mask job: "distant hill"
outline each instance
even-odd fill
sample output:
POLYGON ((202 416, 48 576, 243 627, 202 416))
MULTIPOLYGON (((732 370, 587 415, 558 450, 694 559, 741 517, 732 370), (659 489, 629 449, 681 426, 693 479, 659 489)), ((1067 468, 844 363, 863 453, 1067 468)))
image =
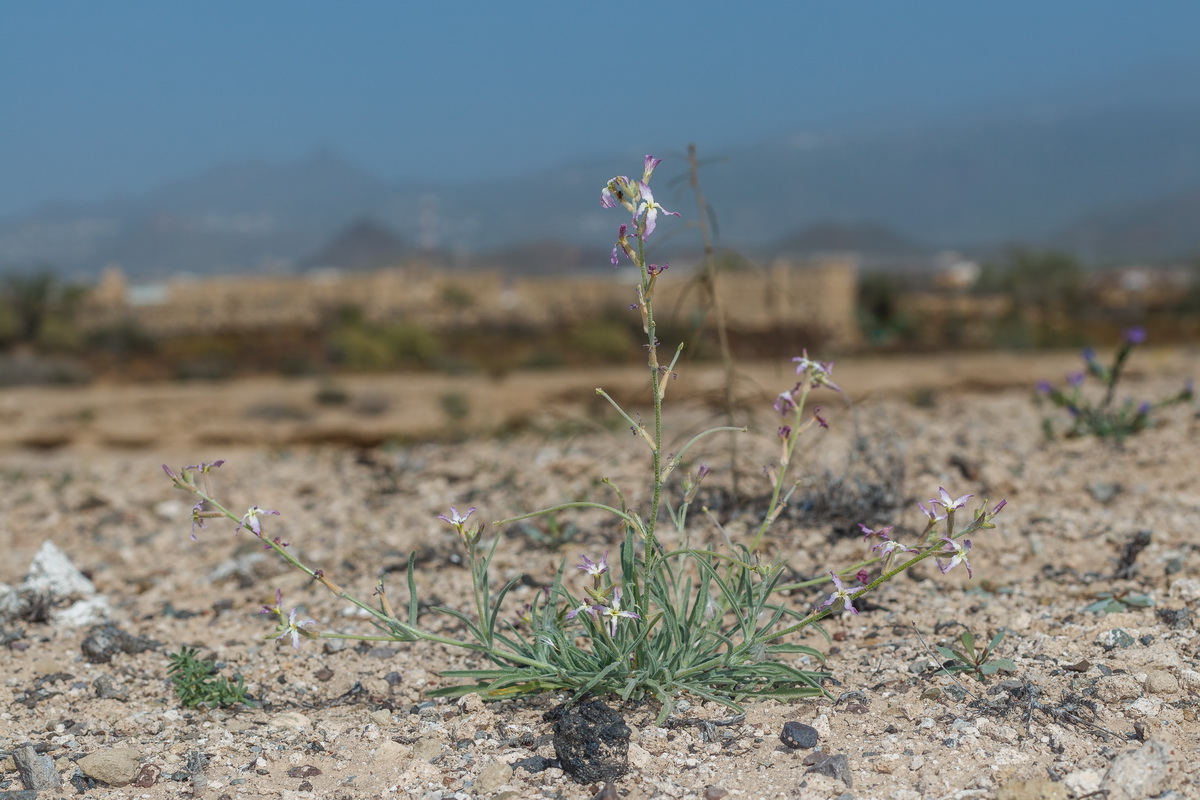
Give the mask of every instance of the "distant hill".
MULTIPOLYGON (((947 118, 888 121, 801 131, 719 153, 701 149, 703 189, 719 220, 720 246, 762 252, 785 248, 980 252, 1005 242, 1063 246, 1091 260, 1158 259, 1200 252, 1200 225, 1193 224, 1200 198, 1200 71, 1164 88, 1145 77, 1070 97, 1037 97, 947 118)), ((381 181, 327 151, 289 163, 251 161, 222 165, 138 196, 40 207, 0 221, 0 272, 48 263, 69 275, 94 276, 111 261, 136 280, 176 274, 294 270, 318 255, 357 221, 367 219, 402 242, 421 242, 422 248, 452 254, 455 265, 483 262, 539 272, 574 263, 568 248, 579 248, 579 265, 606 257, 623 214, 599 207, 599 188, 612 174, 637 172, 642 153, 602 154, 577 163, 532 169, 502 180, 440 185, 381 181)), ((664 206, 695 217, 681 159, 668 157, 656 174, 656 197, 664 206)), ((655 235, 655 258, 666 260, 698 247, 698 235, 672 223, 655 235)))
POLYGON ((775 242, 771 249, 781 253, 811 254, 834 253, 854 253, 866 256, 905 257, 932 255, 934 250, 882 224, 874 223, 837 223, 827 222, 807 226, 798 231, 775 242))
POLYGON ((1200 257, 1200 187, 1164 198, 1089 214, 1059 229, 1047 240, 1052 246, 1074 253, 1087 260, 1107 264, 1116 264, 1134 261, 1182 261, 1200 257))
POLYGON ((397 265, 413 253, 413 248, 404 240, 374 220, 366 218, 352 222, 316 253, 301 263, 301 269, 315 269, 330 268, 346 270, 373 270, 397 265))

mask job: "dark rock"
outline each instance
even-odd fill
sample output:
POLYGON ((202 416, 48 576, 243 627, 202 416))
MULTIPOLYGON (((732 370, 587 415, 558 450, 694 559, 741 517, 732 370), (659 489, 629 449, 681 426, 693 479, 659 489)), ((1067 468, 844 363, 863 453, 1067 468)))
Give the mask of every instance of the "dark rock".
POLYGON ((34 790, 20 790, 16 791, 0 791, 0 800, 37 800, 39 794, 34 790))
POLYGON ((808 769, 806 773, 820 774, 841 780, 848 788, 852 788, 852 778, 849 766, 848 758, 844 753, 825 757, 808 769))
POLYGON ((110 675, 106 674, 102 674, 93 681, 92 686, 96 693, 97 697, 104 699, 115 699, 121 701, 127 700, 129 695, 129 688, 118 682, 110 675))
POLYGON ((570 707, 559 706, 546 714, 545 719, 553 722, 553 745, 561 768, 577 782, 585 784, 615 781, 628 771, 628 747, 631 731, 621 716, 598 700, 592 700, 570 707))
POLYGON ((288 777, 297 778, 308 778, 322 774, 320 769, 311 765, 305 765, 288 768, 287 773, 288 777))
POLYGON ((37 753, 33 744, 27 743, 15 749, 12 755, 16 768, 25 789, 36 791, 47 790, 58 790, 61 785, 60 777, 54 767, 53 759, 46 755, 37 753))
POLYGON ((730 794, 722 788, 712 785, 710 785, 705 788, 703 796, 704 800, 721 800, 730 794))
POLYGON ((110 663, 114 655, 119 653, 134 654, 159 647, 161 643, 145 637, 135 636, 124 631, 112 623, 93 626, 81 644, 81 649, 86 660, 91 663, 110 663))
POLYGON ((1159 620, 1170 628, 1176 630, 1185 629, 1191 627, 1192 613, 1190 609, 1185 607, 1177 609, 1166 609, 1164 608, 1156 609, 1155 613, 1159 620))
POLYGON ((780 737, 781 741, 790 748, 797 749, 811 749, 818 743, 819 735, 816 729, 809 725, 793 721, 789 721, 784 724, 780 737))
POLYGON ((542 772, 553 764, 551 760, 536 755, 514 761, 512 764, 514 771, 517 769, 524 769, 529 772, 534 774, 542 772))

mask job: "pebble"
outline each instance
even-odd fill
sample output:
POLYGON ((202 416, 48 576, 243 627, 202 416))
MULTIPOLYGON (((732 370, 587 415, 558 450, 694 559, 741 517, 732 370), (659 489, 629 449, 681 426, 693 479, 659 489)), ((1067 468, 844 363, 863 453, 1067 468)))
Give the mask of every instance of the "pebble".
POLYGON ((84 757, 77 762, 79 769, 87 776, 111 786, 125 786, 133 782, 137 776, 140 763, 140 752, 131 748, 113 748, 95 752, 84 757))
POLYGON ((852 788, 852 776, 850 771, 848 757, 844 754, 837 754, 823 758, 807 770, 805 774, 818 774, 841 780, 848 788, 852 788))
POLYGON ((1100 636, 1098 642, 1106 651, 1118 648, 1126 648, 1132 646, 1135 641, 1133 637, 1123 629, 1116 628, 1106 632, 1100 636))
POLYGON ((13 753, 13 761, 23 784, 26 789, 37 791, 48 790, 53 791, 60 789, 61 781, 59 774, 55 771, 53 759, 46 755, 38 754, 33 745, 28 743, 20 746, 13 753))
POLYGON ((1147 673, 1145 684, 1146 691, 1152 694, 1174 694, 1180 692, 1180 685, 1178 680, 1174 675, 1169 672, 1158 670, 1147 673))
POLYGON ((811 749, 818 743, 819 737, 817 730, 809 725, 793 721, 784 723, 780 737, 784 745, 794 749, 811 749))
POLYGON ((1107 800, 1142 800, 1160 795, 1169 789, 1174 782, 1182 776, 1180 754, 1174 746, 1160 740, 1152 739, 1137 750, 1123 753, 1115 758, 1103 780, 1102 791, 1106 792, 1107 800))
POLYGON ((1044 776, 1027 780, 1010 781, 998 789, 995 800, 1069 800, 1068 788, 1061 783, 1054 782, 1044 776))
POLYGON ((504 762, 493 761, 480 772, 475 781, 475 787, 479 793, 489 795, 495 792, 503 785, 510 782, 513 774, 513 768, 504 762))
POLYGON ((270 724, 277 727, 299 730, 305 728, 310 727, 311 723, 308 717, 298 712, 283 712, 274 715, 270 719, 270 724))
POLYGON ((431 761, 442 754, 444 747, 441 742, 435 739, 426 737, 419 740, 412 745, 412 754, 414 758, 426 761, 431 761))
POLYGON ((1091 769, 1082 769, 1066 775, 1063 781, 1074 797, 1084 797, 1097 794, 1100 790, 1103 776, 1098 771, 1091 769))
POLYGON ((628 769, 631 730, 620 714, 598 700, 592 700, 569 707, 560 706, 547 713, 546 720, 552 722, 554 750, 563 770, 577 782, 586 784, 618 780, 628 769))
POLYGON ((368 718, 375 724, 381 727, 386 727, 391 723, 392 717, 391 711, 387 709, 379 709, 369 713, 368 718))

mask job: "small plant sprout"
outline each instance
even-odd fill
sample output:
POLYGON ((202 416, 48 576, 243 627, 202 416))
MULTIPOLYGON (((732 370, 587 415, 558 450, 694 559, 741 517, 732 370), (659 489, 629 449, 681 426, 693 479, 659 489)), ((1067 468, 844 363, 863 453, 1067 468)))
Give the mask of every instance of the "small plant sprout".
POLYGON ((961 673, 968 673, 981 682, 986 682, 987 678, 1001 671, 1011 673, 1016 671, 1015 665, 1009 658, 993 658, 992 653, 1004 638, 1004 630, 999 631, 984 647, 977 649, 975 635, 969 630, 964 630, 959 638, 960 648, 941 646, 937 647, 938 652, 950 661, 942 665, 942 670, 948 674, 961 673))
MULTIPOLYGON (((1115 404, 1116 390, 1128 358, 1134 349, 1146 341, 1146 331, 1139 326, 1126 330, 1111 365, 1107 366, 1100 361, 1092 347, 1082 350, 1084 370, 1067 375, 1065 388, 1059 388, 1044 380, 1038 382, 1035 398, 1040 405, 1047 402, 1056 408, 1066 411, 1069 423, 1062 434, 1067 437, 1094 436, 1100 439, 1111 439, 1119 442, 1128 436, 1142 431, 1151 424, 1151 416, 1154 411, 1194 399, 1193 383, 1188 380, 1180 392, 1158 402, 1125 400, 1119 405, 1115 404), (1102 387, 1099 399, 1090 398, 1085 390, 1085 382, 1090 376, 1102 387)), ((1047 414, 1042 420, 1043 433, 1048 440, 1059 436, 1060 419, 1047 414)))
POLYGON ((436 516, 455 530, 469 566, 471 593, 453 605, 429 607, 422 603, 412 557, 408 562, 405 603, 397 608, 380 580, 370 601, 362 599, 334 583, 323 570, 305 563, 263 529, 272 513, 256 505, 240 516, 213 498, 207 469, 164 470, 175 485, 196 497, 192 524, 222 515, 254 534, 285 561, 338 597, 366 612, 374 633, 347 634, 316 630, 316 623, 283 608, 281 592, 264 611, 276 617, 278 635, 301 647, 304 639, 325 637, 439 644, 468 650, 481 660, 478 668, 442 672, 457 683, 433 690, 435 697, 478 693, 493 700, 537 692, 566 690, 572 703, 587 695, 611 693, 625 699, 652 698, 660 703, 659 721, 666 719, 683 693, 739 710, 747 697, 798 698, 822 695, 827 674, 810 668, 822 658, 817 650, 787 639, 841 610, 859 614, 858 600, 901 572, 933 557, 943 563, 943 572, 966 562, 971 537, 991 528, 1005 501, 990 508, 985 500, 961 526, 969 494, 956 498, 944 489, 922 509, 927 525, 909 547, 891 539, 892 526, 862 530, 873 546, 861 561, 835 570, 821 564, 791 567, 816 578, 784 585, 784 553, 768 559, 760 546, 800 482, 792 475, 798 438, 814 426, 827 427, 831 421, 806 405, 811 391, 842 391, 832 380, 833 363, 814 360, 806 351, 794 360, 797 380, 775 398, 779 459, 765 470, 771 486, 770 500, 743 542, 704 510, 707 544, 692 546, 696 531, 688 512, 701 485, 713 472, 707 465, 692 466, 691 450, 717 432, 745 432, 745 428, 719 427, 699 432, 672 453, 664 447, 664 399, 683 346, 663 355, 655 309, 655 289, 668 268, 646 260, 647 241, 673 213, 658 204, 649 185, 660 159, 646 156, 640 181, 617 175, 601 187, 600 205, 630 215, 617 227, 612 262, 625 258, 638 269, 631 308, 639 315, 643 332, 650 420, 628 412, 602 388, 597 391, 633 429, 635 446, 646 458, 646 481, 640 491, 628 493, 604 478, 613 501, 579 500, 492 522, 493 530, 578 509, 600 510, 612 517, 619 532, 599 560, 587 552, 570 572, 564 559, 551 582, 518 612, 501 613, 507 595, 523 580, 519 575, 494 591, 490 567, 502 537, 471 521, 476 508, 436 516), (438 615, 453 618, 455 635, 424 617, 438 615), (820 594, 828 583, 835 589, 822 603, 820 594))
POLYGON ((170 665, 168 675, 181 705, 187 708, 207 706, 225 708, 237 705, 257 705, 247 695, 242 676, 237 674, 232 681, 218 674, 218 667, 213 661, 197 658, 197 649, 185 646, 176 653, 168 654, 170 665))

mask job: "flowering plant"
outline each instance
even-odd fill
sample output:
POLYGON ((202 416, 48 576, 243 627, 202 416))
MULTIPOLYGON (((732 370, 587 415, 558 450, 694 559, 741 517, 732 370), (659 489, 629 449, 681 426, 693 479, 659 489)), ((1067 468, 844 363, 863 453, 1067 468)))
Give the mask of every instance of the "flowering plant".
MULTIPOLYGON (((1152 412, 1193 398, 1193 388, 1190 379, 1179 393, 1156 403, 1127 399, 1119 405, 1114 405, 1116 389, 1127 359, 1135 347, 1145 342, 1146 336, 1143 328, 1136 326, 1125 332, 1111 366, 1102 364, 1091 346, 1082 351, 1085 369, 1067 375, 1065 388, 1059 388, 1044 380, 1037 382, 1038 404, 1046 401, 1068 413, 1070 422, 1064 435, 1068 437, 1091 435, 1101 439, 1114 439, 1118 441, 1149 426, 1152 412), (1084 392, 1084 384, 1089 376, 1103 386, 1103 394, 1098 402, 1091 401, 1084 392)), ((1055 438, 1058 428, 1055 418, 1048 415, 1042 419, 1043 431, 1047 439, 1055 438)))
POLYGON ((640 181, 614 176, 601 190, 601 205, 628 210, 631 221, 620 225, 611 257, 615 265, 623 256, 639 269, 635 303, 646 339, 648 383, 654 420, 648 424, 635 419, 601 388, 596 390, 628 424, 649 456, 649 492, 636 503, 605 479, 617 499, 611 504, 588 501, 570 502, 493 523, 497 527, 570 509, 600 509, 615 518, 624 534, 615 549, 594 560, 586 554, 570 575, 565 564, 514 624, 501 615, 506 594, 522 579, 518 576, 493 594, 489 570, 501 536, 483 537, 484 525, 471 521, 475 508, 438 516, 458 534, 471 575, 473 608, 422 608, 412 559, 408 560, 406 605, 395 609, 381 580, 371 602, 358 598, 288 551, 288 544, 265 534, 264 517, 277 513, 254 506, 241 516, 221 505, 212 494, 208 476, 223 462, 165 470, 175 485, 199 498, 192 510, 193 532, 212 517, 226 517, 262 540, 266 546, 339 597, 368 612, 378 635, 329 633, 283 607, 281 592, 263 611, 276 617, 278 636, 298 647, 305 638, 327 637, 435 642, 476 652, 491 664, 483 668, 442 673, 466 682, 433 691, 433 695, 454 696, 476 692, 491 699, 547 690, 569 690, 572 702, 590 693, 614 693, 624 698, 652 696, 661 702, 660 720, 669 715, 682 692, 737 708, 744 698, 819 696, 824 673, 803 668, 821 656, 818 650, 783 639, 840 610, 858 613, 854 601, 904 570, 933 557, 944 574, 961 563, 969 573, 970 533, 991 528, 1005 501, 989 509, 986 500, 960 530, 955 519, 972 495, 953 498, 945 489, 922 510, 927 525, 911 547, 891 539, 892 527, 863 531, 874 546, 863 561, 800 583, 783 585, 784 563, 766 559, 760 548, 765 533, 779 517, 799 482, 790 476, 799 435, 815 426, 828 427, 819 407, 805 409, 810 391, 840 389, 832 380, 833 364, 810 359, 807 352, 796 358, 796 383, 776 397, 775 409, 781 416, 778 463, 767 469, 773 491, 751 542, 738 542, 713 519, 719 541, 693 546, 687 514, 710 468, 684 462, 692 448, 708 435, 745 428, 719 427, 700 432, 673 454, 664 449, 663 404, 681 346, 665 366, 660 359, 654 303, 656 285, 668 266, 648 263, 644 250, 662 215, 679 216, 656 202, 649 183, 660 160, 647 155, 640 181), (422 612, 452 616, 467 628, 462 639, 432 631, 422 620, 422 612), (822 604, 798 607, 786 594, 828 582, 836 588, 822 604), (670 479, 677 471, 684 475, 676 492, 670 479))

